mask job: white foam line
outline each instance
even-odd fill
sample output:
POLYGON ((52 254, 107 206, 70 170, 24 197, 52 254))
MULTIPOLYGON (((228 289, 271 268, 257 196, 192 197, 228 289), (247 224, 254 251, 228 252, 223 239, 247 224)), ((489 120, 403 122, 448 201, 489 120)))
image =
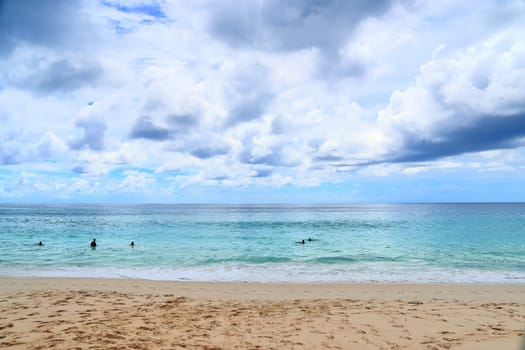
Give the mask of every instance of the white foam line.
POLYGON ((79 277, 140 279, 186 281, 233 282, 299 283, 328 283, 351 282, 395 283, 445 283, 462 284, 466 283, 525 284, 525 272, 517 271, 505 271, 470 269, 451 269, 415 266, 388 266, 375 264, 341 265, 324 266, 303 264, 271 264, 249 265, 224 264, 220 265, 185 267, 128 268, 72 267, 42 268, 29 267, 21 268, 0 267, 0 275, 7 276, 32 277, 79 277))

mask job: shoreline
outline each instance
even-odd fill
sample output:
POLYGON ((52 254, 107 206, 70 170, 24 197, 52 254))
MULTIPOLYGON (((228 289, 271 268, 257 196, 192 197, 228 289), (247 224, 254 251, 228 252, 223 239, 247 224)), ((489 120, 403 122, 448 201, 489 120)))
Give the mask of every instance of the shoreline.
POLYGON ((473 284, 429 283, 360 283, 349 282, 325 283, 319 282, 309 283, 239 282, 177 281, 118 278, 66 277, 22 277, 0 276, 0 294, 22 290, 31 291, 50 289, 59 290, 90 290, 113 291, 143 294, 147 292, 154 295, 170 292, 179 292, 183 297, 223 299, 247 298, 277 300, 296 297, 320 299, 363 298, 406 298, 423 297, 427 299, 453 296, 457 300, 480 301, 516 302, 525 303, 525 284, 511 284, 477 283, 473 284))
POLYGON ((517 350, 522 346, 525 321, 525 285, 378 284, 366 283, 296 284, 156 281, 137 279, 0 277, 0 347, 7 349, 60 349, 64 348, 87 349, 287 349, 404 349, 517 350))

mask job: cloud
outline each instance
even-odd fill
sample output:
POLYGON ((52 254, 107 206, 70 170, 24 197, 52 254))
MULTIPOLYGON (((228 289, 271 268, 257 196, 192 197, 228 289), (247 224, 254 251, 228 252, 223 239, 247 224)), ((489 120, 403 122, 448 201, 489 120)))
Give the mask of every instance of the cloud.
POLYGON ((386 160, 394 162, 406 162, 432 160, 465 153, 523 146, 522 139, 525 135, 525 41, 512 36, 505 35, 491 38, 480 44, 463 51, 451 57, 434 59, 422 67, 414 85, 402 91, 394 92, 387 107, 379 113, 381 126, 386 127, 385 133, 390 134, 395 141, 391 143, 392 150, 387 153, 386 160))
POLYGON ((419 139, 416 135, 409 135, 405 138, 402 151, 397 155, 392 155, 391 161, 396 162, 405 162, 435 160, 440 158, 464 153, 485 151, 506 148, 514 148, 524 146, 525 142, 521 138, 525 137, 525 114, 511 116, 483 116, 478 117, 475 124, 464 127, 453 128, 451 131, 444 131, 440 134, 438 139, 432 140, 419 139))
POLYGON ((164 118, 166 126, 162 126, 155 124, 152 117, 148 116, 142 116, 138 118, 129 134, 130 139, 144 139, 154 141, 164 141, 178 139, 184 139, 191 130, 199 125, 199 117, 191 114, 170 114, 164 118))
POLYGON ((251 91, 246 91, 241 98, 241 100, 234 104, 230 110, 228 119, 226 125, 229 126, 235 125, 239 123, 250 121, 258 118, 262 116, 266 110, 271 98, 269 95, 261 91, 258 91, 256 88, 251 91))
POLYGON ((85 174, 89 173, 85 166, 77 165, 72 168, 71 171, 78 174, 85 174))
POLYGON ((199 117, 195 115, 189 114, 170 114, 172 115, 168 115, 167 120, 169 124, 178 130, 185 130, 198 126, 199 122, 199 117))
POLYGON ((255 170, 255 173, 251 176, 258 178, 262 178, 271 176, 273 172, 272 169, 265 168, 267 169, 259 169, 255 170))
MULTIPOLYGON (((248 187, 263 189, 285 185, 319 187, 319 192, 337 182, 343 187, 366 178, 370 184, 381 176, 385 183, 400 178, 438 176, 443 173, 479 172, 490 167, 492 177, 505 169, 519 169, 525 164, 522 154, 525 136, 525 43, 519 35, 524 32, 524 5, 519 2, 460 2, 272 0, 182 1, 133 0, 77 1, 0 1, 0 163, 14 174, 24 171, 42 175, 39 189, 56 188, 53 177, 71 176, 60 184, 69 187, 74 179, 87 179, 88 187, 79 193, 113 194, 126 193, 121 199, 140 198, 138 194, 165 187, 167 191, 187 190, 204 197, 211 188, 237 187, 240 197, 248 187), (441 162, 456 162, 462 166, 444 169, 441 162), (497 162, 483 155, 498 149, 497 162), (131 168, 139 173, 124 173, 131 168)), ((0 186, 10 191, 14 176, 0 174, 0 186)))
POLYGON ((164 141, 169 139, 173 136, 169 129, 157 126, 152 121, 150 117, 146 116, 143 116, 138 118, 130 133, 130 137, 133 139, 141 138, 156 141, 164 141))
POLYGON ((288 143, 278 138, 264 135, 259 135, 247 140, 243 146, 243 148, 239 155, 239 159, 241 163, 255 165, 262 165, 274 167, 293 167, 300 164, 300 160, 294 150, 294 145, 288 143))
POLYGON ((124 177, 118 186, 120 190, 127 192, 139 192, 149 188, 156 183, 155 177, 150 174, 139 171, 133 170, 128 170, 124 172, 124 177))
POLYGON ((15 133, 9 135, 5 135, 0 141, 0 165, 9 165, 20 164, 26 162, 33 162, 53 160, 65 152, 66 152, 67 148, 63 141, 58 138, 54 133, 48 131, 43 133, 40 137, 36 137, 33 135, 30 137, 15 133), (29 141, 25 137, 35 140, 33 142, 29 141))
POLYGON ((333 50, 338 47, 361 20, 370 16, 378 15, 388 9, 390 1, 345 1, 291 0, 285 1, 267 0, 262 2, 246 1, 235 1, 221 2, 220 7, 215 4, 211 5, 211 12, 209 20, 209 30, 213 35, 234 47, 251 47, 262 50, 289 51, 315 47, 325 50, 333 50))
POLYGON ((0 164, 2 165, 19 164, 24 160, 20 153, 20 143, 11 135, 7 135, 9 136, 3 138, 0 143, 0 164))
POLYGON ((344 54, 344 46, 351 38, 356 28, 364 21, 369 18, 382 15, 390 9, 392 1, 388 0, 370 1, 348 1, 332 0, 328 1, 310 0, 305 1, 297 0, 280 1, 276 0, 265 0, 258 2, 242 0, 238 1, 221 2, 220 6, 210 4, 210 9, 208 29, 212 35, 235 49, 254 49, 263 52, 285 53, 301 51, 305 52, 312 51, 316 54, 318 77, 323 80, 327 78, 360 77, 364 75, 367 69, 367 62, 357 60, 344 54))
POLYGON ((19 45, 26 45, 28 44, 46 47, 54 47, 68 45, 75 47, 80 44, 73 39, 77 36, 83 36, 87 31, 86 19, 80 15, 79 9, 82 2, 75 0, 58 0, 50 2, 35 0, 26 0, 22 1, 12 0, 4 0, 0 2, 0 55, 6 55, 19 45), (84 32, 78 32, 70 29, 83 27, 84 32))
POLYGON ((46 131, 35 145, 35 154, 37 159, 41 159, 50 160, 67 151, 67 147, 63 141, 57 137, 53 132, 46 131))
MULTIPOLYGON (((134 162, 128 161, 127 155, 123 151, 95 150, 91 149, 90 147, 84 146, 76 153, 74 159, 70 160, 76 164, 69 169, 74 173, 96 177, 100 177, 107 176, 111 171, 132 166, 134 162)), ((142 154, 138 154, 139 159, 144 156, 142 154)), ((132 161, 136 161, 136 159, 131 159, 132 161)))
POLYGON ((313 158, 316 161, 330 161, 328 162, 335 161, 339 161, 344 159, 343 157, 334 155, 324 155, 322 156, 317 156, 313 158))
POLYGON ((231 79, 228 86, 228 98, 230 101, 230 106, 225 126, 234 126, 240 123, 247 122, 260 118, 266 111, 273 98, 268 79, 268 71, 262 64, 254 64, 242 67, 238 67, 233 71, 231 79))
POLYGON ((204 146, 203 147, 199 147, 191 151, 190 153, 194 156, 201 159, 206 159, 221 155, 227 154, 229 152, 229 148, 225 147, 215 147, 217 148, 204 146))
POLYGON ((48 95, 56 92, 63 93, 85 87, 92 87, 103 78, 104 69, 97 56, 95 48, 101 39, 102 30, 93 23, 88 11, 83 7, 84 3, 78 0, 60 0, 49 2, 34 0, 21 1, 9 0, 0 1, 0 78, 5 88, 14 87, 31 91, 38 94, 48 95))
POLYGON ((11 59, 16 62, 11 65, 11 69, 4 74, 8 84, 42 94, 51 94, 57 92, 69 92, 72 90, 92 85, 99 81, 103 74, 102 66, 95 62, 91 62, 81 59, 74 60, 69 58, 62 58, 51 60, 46 57, 31 57, 31 59, 25 61, 21 60, 16 56, 11 59))
POLYGON ((100 151, 104 150, 104 135, 106 130, 106 126, 104 122, 97 120, 92 119, 90 120, 80 120, 75 123, 76 126, 83 129, 84 133, 83 137, 73 140, 70 144, 71 149, 77 150, 81 150, 87 147, 88 148, 95 151, 100 151))

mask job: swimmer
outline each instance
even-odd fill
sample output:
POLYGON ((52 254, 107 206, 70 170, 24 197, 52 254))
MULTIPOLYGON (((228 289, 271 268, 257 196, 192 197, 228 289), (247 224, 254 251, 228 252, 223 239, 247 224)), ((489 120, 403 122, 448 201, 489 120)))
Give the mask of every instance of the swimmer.
POLYGON ((43 244, 41 240, 38 244, 39 246, 43 246, 43 244))
POLYGON ((132 249, 135 245, 134 241, 131 241, 130 247, 131 245, 132 249))
POLYGON ((305 240, 304 239, 300 241, 296 241, 295 243, 300 244, 305 244, 305 240))
POLYGON ((97 239, 93 239, 90 245, 92 248, 96 248, 97 245, 96 240, 97 239))

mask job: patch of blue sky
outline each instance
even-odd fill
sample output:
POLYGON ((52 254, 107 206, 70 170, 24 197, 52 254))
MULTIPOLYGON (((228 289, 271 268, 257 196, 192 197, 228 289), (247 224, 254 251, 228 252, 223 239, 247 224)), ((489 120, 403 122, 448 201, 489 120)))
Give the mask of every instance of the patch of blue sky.
POLYGON ((109 180, 121 179, 125 176, 124 173, 127 170, 123 168, 112 169, 106 176, 106 179, 109 180))
POLYGON ((132 168, 118 168, 111 171, 107 176, 108 177, 114 179, 119 179, 124 178, 127 174, 127 173, 131 171, 139 173, 142 173, 150 175, 155 175, 155 173, 154 169, 148 168, 138 168, 134 167, 132 168))
POLYGON ((365 178, 361 177, 355 180, 359 184, 360 190, 356 192, 356 200, 363 202, 459 202, 523 201, 525 193, 525 186, 516 186, 519 182, 524 184, 525 180, 514 179, 513 181, 508 181, 497 179, 484 178, 482 174, 468 174, 468 176, 461 176, 440 172, 440 177, 438 178, 426 173, 418 175, 386 177, 382 178, 365 178))
POLYGON ((167 18, 161 7, 159 3, 153 3, 146 5, 147 4, 132 6, 128 6, 120 4, 109 2, 111 1, 102 1, 102 4, 105 6, 116 9, 118 11, 126 13, 137 14, 142 14, 153 17, 158 19, 162 19, 167 18))

